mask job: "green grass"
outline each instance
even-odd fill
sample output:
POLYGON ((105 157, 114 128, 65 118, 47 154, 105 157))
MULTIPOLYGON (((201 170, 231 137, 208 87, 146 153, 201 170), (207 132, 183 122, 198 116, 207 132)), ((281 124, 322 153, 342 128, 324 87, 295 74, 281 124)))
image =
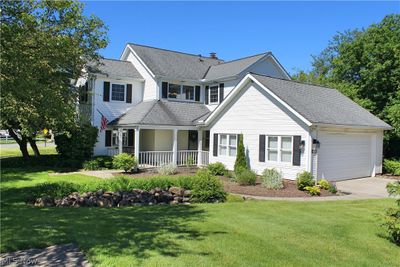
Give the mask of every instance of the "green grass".
MULTIPOLYGON (((159 206, 112 208, 36 208, 28 206, 23 202, 30 187, 43 182, 67 181, 74 183, 89 183, 98 181, 98 178, 75 174, 54 175, 54 169, 40 167, 33 169, 19 169, 3 168, 1 184, 1 252, 75 242, 87 254, 91 263, 96 266, 299 266, 400 266, 400 248, 396 246, 386 239, 384 231, 379 227, 381 215, 387 207, 394 206, 394 200, 309 202, 261 201, 231 202, 220 204, 202 204, 186 206, 159 206)), ((237 197, 231 200, 238 201, 237 197)))
MULTIPOLYGON (((20 151, 19 148, 5 148, 1 147, 0 150, 0 158, 17 157, 23 156, 22 155, 20 151)), ((39 147, 39 149, 42 155, 48 155, 57 154, 55 147, 56 146, 53 146, 49 147, 39 147)), ((33 155, 33 151, 30 146, 29 148, 28 146, 28 151, 30 155, 33 155)))

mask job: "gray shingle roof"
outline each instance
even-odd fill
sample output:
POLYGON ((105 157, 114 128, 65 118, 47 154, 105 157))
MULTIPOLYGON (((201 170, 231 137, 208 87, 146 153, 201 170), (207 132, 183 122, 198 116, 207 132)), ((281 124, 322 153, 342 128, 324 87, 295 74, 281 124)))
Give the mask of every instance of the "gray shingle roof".
POLYGON ((361 126, 384 128, 391 128, 389 125, 372 114, 335 89, 334 89, 287 80, 254 74, 251 75, 296 111, 312 123, 316 123, 338 125, 361 126))
POLYGON ((89 72, 102 74, 108 76, 114 76, 143 79, 141 78, 143 78, 133 65, 131 62, 112 59, 104 59, 104 58, 99 60, 100 64, 90 63, 88 65, 88 70, 89 72))
POLYGON ((134 44, 128 44, 137 54, 139 56, 155 75, 185 80, 201 80, 209 68, 209 67, 223 62, 222 60, 205 57, 201 57, 198 55, 190 54, 179 52, 156 48, 134 44))
POLYGON ((163 125, 186 126, 195 126, 200 118, 209 114, 210 112, 208 108, 204 104, 188 102, 182 102, 166 100, 153 100, 151 101, 145 101, 138 104, 130 109, 119 118, 109 123, 109 125, 130 125, 134 124, 149 125, 163 125))
POLYGON ((220 78, 227 77, 239 74, 255 63, 262 58, 267 55, 271 53, 269 52, 251 56, 244 58, 231 61, 227 62, 224 63, 219 65, 211 66, 204 78, 207 80, 211 80, 220 78))

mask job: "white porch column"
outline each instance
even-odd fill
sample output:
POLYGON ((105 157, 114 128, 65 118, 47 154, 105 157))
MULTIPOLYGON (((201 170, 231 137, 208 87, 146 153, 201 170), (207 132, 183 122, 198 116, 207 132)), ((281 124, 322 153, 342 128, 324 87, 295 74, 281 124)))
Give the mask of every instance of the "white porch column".
POLYGON ((139 161, 140 142, 140 128, 135 128, 134 143, 134 156, 135 156, 137 161, 139 161))
POLYGON ((202 166, 202 148, 203 132, 202 130, 198 130, 198 146, 197 151, 198 149, 197 162, 197 166, 202 166))
POLYGON ((123 130, 122 128, 118 128, 118 150, 119 154, 123 153, 123 130))
POLYGON ((173 164, 177 165, 178 153, 178 146, 177 135, 178 131, 177 129, 173 129, 173 164))

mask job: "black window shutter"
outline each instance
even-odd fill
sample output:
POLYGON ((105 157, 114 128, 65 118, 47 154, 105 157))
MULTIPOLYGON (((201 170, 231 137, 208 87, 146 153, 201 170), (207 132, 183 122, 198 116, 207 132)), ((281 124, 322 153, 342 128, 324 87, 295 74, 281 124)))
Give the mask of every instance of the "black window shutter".
POLYGON ((214 134, 213 137, 214 135, 213 142, 213 156, 217 157, 218 155, 218 134, 214 134))
POLYGON ((162 98, 168 98, 168 83, 166 82, 162 82, 162 98))
POLYGON ((293 160, 292 164, 295 166, 300 166, 301 162, 301 152, 300 148, 301 140, 301 136, 293 136, 293 160))
POLYGON ((132 103, 132 84, 127 84, 126 93, 126 103, 132 103))
POLYGON ((105 102, 109 102, 110 100, 110 82, 104 82, 103 93, 103 101, 105 102))
POLYGON ((205 104, 208 104, 209 102, 209 98, 208 100, 209 96, 209 86, 205 86, 205 104))
POLYGON ((195 101, 200 101, 200 86, 195 86, 195 101))
POLYGON ((221 104, 224 99, 224 83, 221 83, 219 86, 219 95, 220 95, 219 97, 219 101, 221 104))
POLYGON ((266 136, 264 135, 259 135, 259 161, 261 162, 265 162, 265 148, 266 136))
POLYGON ((110 147, 111 146, 112 132, 111 130, 106 130, 105 133, 105 145, 106 147, 110 147))
POLYGON ((134 140, 134 129, 128 129, 128 134, 127 132, 128 136, 128 146, 131 147, 133 146, 134 140))
POLYGON ((84 102, 87 103, 88 101, 88 82, 85 83, 84 94, 84 102))

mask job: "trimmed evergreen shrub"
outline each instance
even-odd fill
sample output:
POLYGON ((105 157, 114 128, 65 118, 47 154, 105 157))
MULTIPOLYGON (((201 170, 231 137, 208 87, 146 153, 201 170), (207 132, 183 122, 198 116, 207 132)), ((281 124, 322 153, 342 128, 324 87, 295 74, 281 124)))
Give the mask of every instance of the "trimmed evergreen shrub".
POLYGON ((305 191, 305 187, 310 186, 314 186, 315 184, 314 178, 312 174, 310 172, 304 171, 302 172, 297 174, 296 182, 297 186, 298 189, 303 191, 304 189, 305 191))
POLYGON ((234 170, 236 174, 239 169, 248 169, 245 152, 245 149, 243 141, 243 134, 240 134, 239 137, 239 141, 237 151, 236 160, 234 166, 234 170))
POLYGON ((386 229, 392 242, 400 246, 400 191, 400 181, 398 181, 393 183, 389 183, 387 186, 387 190, 390 196, 397 197, 397 207, 387 209, 386 212, 383 225, 386 229))
POLYGON ((98 129, 90 125, 84 124, 86 125, 77 125, 73 128, 63 133, 55 135, 55 142, 57 151, 62 157, 75 160, 83 160, 91 158, 93 154, 93 149, 95 144, 97 140, 98 129))
POLYGON ((241 185, 255 185, 257 176, 255 172, 251 170, 245 169, 239 169, 239 170, 236 174, 236 182, 241 185))
POLYGON ((113 160, 111 156, 96 156, 92 159, 97 161, 100 168, 112 169, 112 160, 113 160))
POLYGON ((283 188, 283 184, 282 173, 278 171, 274 168, 270 169, 265 169, 262 174, 261 178, 262 182, 262 186, 268 189, 279 189, 283 188))
POLYGON ((221 181, 216 177, 211 174, 207 169, 200 169, 194 177, 191 191, 192 195, 192 200, 196 202, 222 202, 226 200, 226 193, 223 188, 221 181))
POLYGON ((126 172, 130 171, 134 167, 136 166, 136 161, 135 157, 129 154, 125 153, 120 153, 122 154, 118 154, 113 157, 113 167, 116 169, 122 169, 126 172))
POLYGON ((227 172, 226 168, 224 164, 220 162, 216 162, 208 165, 207 168, 209 170, 212 175, 219 175, 221 176, 226 174, 227 172))

